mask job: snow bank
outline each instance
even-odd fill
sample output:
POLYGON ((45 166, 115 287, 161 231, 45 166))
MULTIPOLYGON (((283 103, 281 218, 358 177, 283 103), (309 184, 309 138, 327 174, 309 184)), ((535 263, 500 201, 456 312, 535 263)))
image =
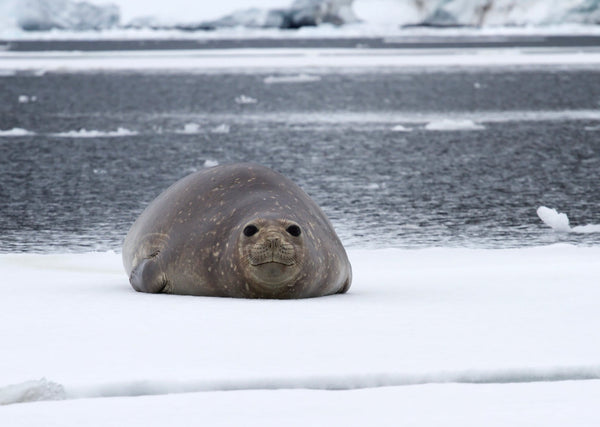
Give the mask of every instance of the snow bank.
POLYGON ((136 135, 139 133, 125 128, 120 127, 115 131, 108 131, 88 130, 84 129, 76 130, 69 131, 52 134, 52 136, 58 137, 75 138, 89 138, 112 137, 116 137, 136 135))
POLYGON ((430 122, 426 124, 424 128, 427 130, 440 131, 451 131, 474 130, 482 130, 486 128, 484 126, 476 123, 471 120, 465 119, 449 119, 445 118, 440 120, 430 122))
POLYGON ((20 128, 11 128, 13 129, 5 130, 0 130, 0 137, 15 137, 33 135, 36 133, 20 128))
POLYGON ((572 233, 579 233, 583 234, 592 233, 600 233, 600 225, 591 224, 587 225, 570 227, 568 216, 564 213, 558 213, 556 209, 548 208, 544 206, 540 206, 537 210, 537 213, 540 219, 547 225, 557 232, 572 233))

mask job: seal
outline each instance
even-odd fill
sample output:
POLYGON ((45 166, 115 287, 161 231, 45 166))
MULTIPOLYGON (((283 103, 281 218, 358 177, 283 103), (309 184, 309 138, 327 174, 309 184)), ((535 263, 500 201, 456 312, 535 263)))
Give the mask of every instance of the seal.
POLYGON ((132 286, 136 291, 152 293, 249 298, 271 298, 284 299, 314 297, 346 292, 351 285, 352 269, 346 253, 328 218, 313 200, 295 183, 281 174, 266 167, 250 163, 238 163, 208 168, 182 178, 152 201, 133 224, 124 241, 122 253, 124 266, 132 286))

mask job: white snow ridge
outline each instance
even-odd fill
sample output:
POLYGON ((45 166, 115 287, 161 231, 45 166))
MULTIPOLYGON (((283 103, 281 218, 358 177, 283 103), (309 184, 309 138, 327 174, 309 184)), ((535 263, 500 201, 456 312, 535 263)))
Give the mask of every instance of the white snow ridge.
POLYGON ((537 214, 543 222, 557 232, 570 233, 579 233, 583 234, 600 232, 600 225, 590 224, 589 225, 570 227, 568 216, 564 213, 560 213, 555 209, 549 208, 541 205, 537 210, 537 214))
POLYGON ((0 405, 4 405, 17 403, 52 400, 61 400, 66 398, 66 394, 62 385, 43 379, 28 381, 18 384, 10 385, 0 388, 0 405))

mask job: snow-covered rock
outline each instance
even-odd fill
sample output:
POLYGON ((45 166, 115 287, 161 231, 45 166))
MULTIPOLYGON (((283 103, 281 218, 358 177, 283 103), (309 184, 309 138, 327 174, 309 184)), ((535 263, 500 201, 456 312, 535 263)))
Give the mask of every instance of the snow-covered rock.
POLYGON ((567 23, 600 24, 600 0, 530 0, 526 1, 506 0, 425 0, 425 3, 430 3, 430 12, 420 24, 432 26, 529 26, 563 24, 567 23))
POLYGON ((213 21, 205 21, 195 24, 178 24, 174 27, 179 29, 196 30, 237 27, 258 28, 280 28, 285 29, 309 26, 317 26, 323 23, 327 23, 335 25, 340 25, 359 21, 352 9, 353 0, 296 0, 287 8, 270 9, 254 8, 239 10, 213 21))
POLYGON ((86 2, 77 2, 69 0, 23 0, 17 3, 16 13, 18 26, 27 31, 45 31, 54 29, 77 30, 100 30, 118 26, 120 17, 119 9, 115 4, 97 5, 86 2))

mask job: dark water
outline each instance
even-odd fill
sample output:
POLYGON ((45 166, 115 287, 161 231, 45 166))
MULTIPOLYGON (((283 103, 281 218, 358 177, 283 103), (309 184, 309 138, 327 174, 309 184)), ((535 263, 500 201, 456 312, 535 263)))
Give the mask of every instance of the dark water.
POLYGON ((598 110, 600 106, 600 70, 503 70, 441 72, 324 73, 313 82, 266 84, 264 74, 175 74, 97 73, 0 76, 0 129, 23 128, 36 133, 27 137, 0 137, 0 252, 118 250, 128 228, 147 203, 174 181, 210 162, 254 161, 275 168, 298 182, 328 213, 345 244, 363 247, 425 247, 429 246, 518 247, 563 241, 583 245, 600 245, 600 233, 583 235, 554 233, 539 220, 535 211, 542 204, 568 213, 572 225, 600 224, 600 123, 596 117, 569 119, 558 114, 565 110, 598 110), (484 130, 432 131, 425 128, 427 121, 447 117, 477 117, 493 111, 500 119, 482 123, 484 130), (120 126, 137 134, 114 137, 72 138, 55 134, 83 129, 114 133, 120 126), (521 120, 520 111, 557 112, 554 120, 521 120), (238 104, 234 99, 242 94, 257 99, 255 104, 238 104), (181 133, 190 122, 200 127, 194 134, 181 133), (411 129, 410 133, 392 130, 398 123, 411 129), (36 101, 18 102, 21 95, 36 96, 36 101))

